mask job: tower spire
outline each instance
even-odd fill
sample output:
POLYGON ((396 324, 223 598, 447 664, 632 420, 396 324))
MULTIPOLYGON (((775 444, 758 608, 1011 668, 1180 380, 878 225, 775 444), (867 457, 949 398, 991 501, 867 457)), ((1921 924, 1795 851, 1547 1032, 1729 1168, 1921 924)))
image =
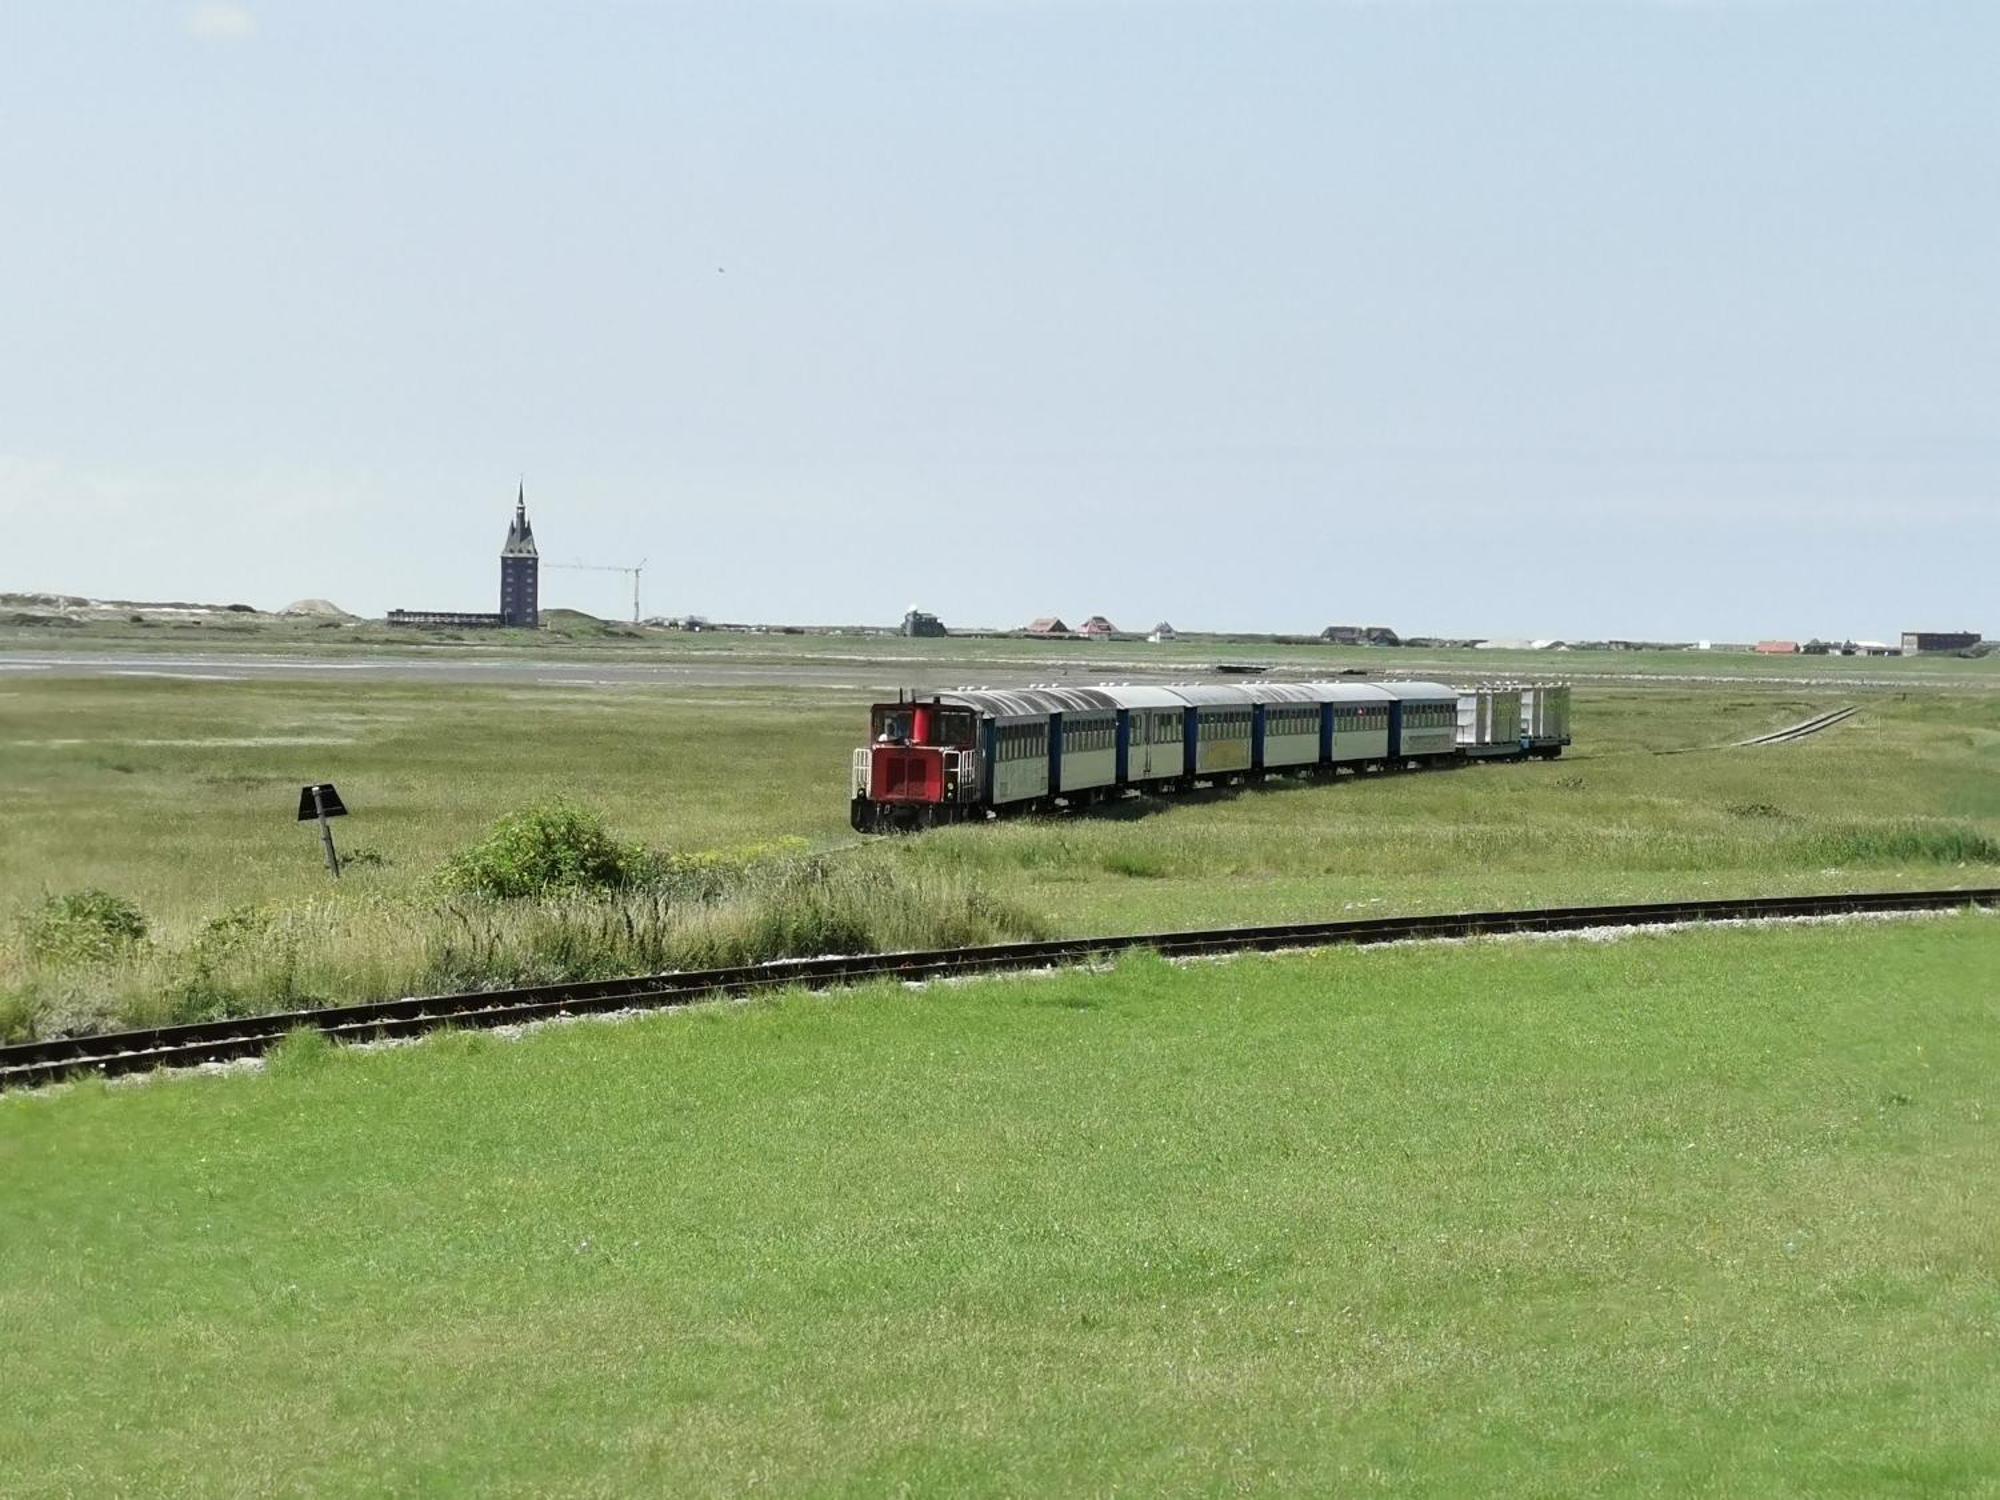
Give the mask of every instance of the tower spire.
POLYGON ((508 530, 506 542, 503 548, 503 555, 535 555, 536 549, 531 525, 525 515, 525 491, 523 482, 517 490, 517 508, 508 530))

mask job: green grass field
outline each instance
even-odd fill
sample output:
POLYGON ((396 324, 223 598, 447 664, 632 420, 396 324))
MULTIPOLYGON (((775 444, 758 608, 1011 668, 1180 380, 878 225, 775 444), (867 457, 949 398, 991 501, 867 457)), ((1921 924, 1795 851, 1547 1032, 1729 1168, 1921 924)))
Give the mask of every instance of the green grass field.
MULTIPOLYGON (((1128 931, 1406 911, 1890 886, 2000 884, 2000 694, 1963 687, 1804 689, 1788 683, 1581 682, 1576 689, 1576 748, 1560 762, 1266 789, 1125 807, 1111 815, 969 827, 860 847, 845 825, 847 757, 861 730, 865 694, 778 689, 567 688, 16 677, 0 687, 0 1031, 33 1032, 401 993, 464 979, 463 941, 447 963, 436 955, 472 922, 494 981, 574 973, 560 929, 623 924, 623 911, 545 913, 530 924, 499 913, 441 912, 431 878, 500 813, 555 794, 599 808, 621 834, 679 854, 802 846, 950 904, 991 898, 994 933, 1128 931), (115 963, 52 969, 26 953, 20 924, 47 895, 98 886, 138 902, 152 925, 151 943, 115 963), (335 889, 324 877, 313 832, 292 821, 298 785, 335 780, 355 813, 337 828, 344 847, 364 858, 335 889), (1723 746, 1843 701, 1862 705, 1859 717, 1812 742, 1750 751, 1723 746), (234 949, 227 993, 187 977, 210 925, 229 913, 235 942, 247 913, 264 937, 234 949)), ((909 901, 868 930, 926 937, 909 901)), ((625 944, 596 961, 608 966, 661 951, 625 944)))
POLYGON ((270 1072, 0 1098, 0 1490, 18 1497, 90 1494, 812 1494, 1990 1495, 2000 1491, 2000 1256, 1991 1214, 2000 1172, 2000 922, 1964 916, 1922 922, 1335 953, 1176 968, 1142 957, 1105 974, 793 998, 501 1040, 472 1034, 369 1055, 292 1047, 270 1072))

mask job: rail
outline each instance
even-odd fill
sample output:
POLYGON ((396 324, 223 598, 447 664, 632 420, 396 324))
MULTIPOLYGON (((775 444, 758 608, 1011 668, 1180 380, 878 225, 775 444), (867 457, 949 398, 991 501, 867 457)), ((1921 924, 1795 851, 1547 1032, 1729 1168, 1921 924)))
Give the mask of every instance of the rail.
POLYGON ((1688 901, 1427 915, 1001 944, 969 948, 783 960, 759 965, 675 972, 622 979, 404 999, 0 1046, 0 1090, 48 1084, 77 1073, 121 1074, 257 1057, 298 1028, 316 1029, 335 1041, 362 1042, 410 1038, 446 1028, 487 1028, 626 1010, 674 1008, 705 999, 798 988, 824 989, 878 978, 912 981, 1087 963, 1141 948, 1178 958, 1249 952, 1602 928, 2000 907, 2000 887, 1688 901))
POLYGON ((1739 742, 1736 747, 1743 748, 1793 742, 1811 736, 1845 721, 1858 712, 1858 707, 1850 706, 1827 712, 1792 726, 1739 742))

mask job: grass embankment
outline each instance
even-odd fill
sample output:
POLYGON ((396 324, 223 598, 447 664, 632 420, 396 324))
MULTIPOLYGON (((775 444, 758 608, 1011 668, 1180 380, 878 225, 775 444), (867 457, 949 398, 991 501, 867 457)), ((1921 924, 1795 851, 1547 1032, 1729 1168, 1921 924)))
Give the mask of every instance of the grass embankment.
POLYGON ((8 1352, 0 1457, 8 1493, 1065 1493, 1974 1495, 2000 1486, 2000 1291, 1990 1200, 2000 1172, 1999 922, 1960 918, 1906 924, 1359 952, 1177 968, 1142 959, 1101 974, 782 1000, 501 1040, 468 1034, 374 1055, 295 1049, 270 1073, 0 1099, 0 1343, 8 1352))
POLYGON ((636 690, 442 688, 402 684, 191 683, 144 680, 13 681, 0 694, 0 1005, 17 1031, 381 997, 421 990, 800 951, 816 931, 833 946, 925 945, 967 935, 1144 930, 1408 911, 1915 885, 2000 884, 2000 694, 1934 690, 1820 696, 1766 686, 1596 684, 1577 689, 1577 748, 1560 762, 1284 788, 1125 808, 1115 815, 970 827, 846 850, 846 775, 861 705, 758 691, 691 696, 636 690), (839 853, 824 871, 832 916, 787 920, 800 876, 758 864, 729 902, 625 897, 510 906, 439 899, 433 875, 503 811, 559 794, 601 810, 618 833, 685 858, 777 844, 839 853), (26 951, 19 921, 50 895, 98 886, 139 905, 149 938, 103 962, 47 964, 26 951), (300 782, 334 779, 355 811, 336 831, 357 862, 336 889, 326 882, 312 829, 291 822, 300 782), (1756 750, 1714 749, 1841 701, 1860 701, 1861 716, 1807 743, 1756 750))

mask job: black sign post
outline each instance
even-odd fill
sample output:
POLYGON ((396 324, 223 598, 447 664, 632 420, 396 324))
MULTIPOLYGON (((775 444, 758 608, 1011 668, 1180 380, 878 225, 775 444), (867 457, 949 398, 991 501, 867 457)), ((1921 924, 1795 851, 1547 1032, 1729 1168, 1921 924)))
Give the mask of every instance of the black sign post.
POLYGON ((302 786, 299 802, 298 822, 318 820, 328 871, 337 880, 340 876, 340 863, 329 822, 330 818, 346 815, 346 809, 335 786, 331 783, 302 786))

